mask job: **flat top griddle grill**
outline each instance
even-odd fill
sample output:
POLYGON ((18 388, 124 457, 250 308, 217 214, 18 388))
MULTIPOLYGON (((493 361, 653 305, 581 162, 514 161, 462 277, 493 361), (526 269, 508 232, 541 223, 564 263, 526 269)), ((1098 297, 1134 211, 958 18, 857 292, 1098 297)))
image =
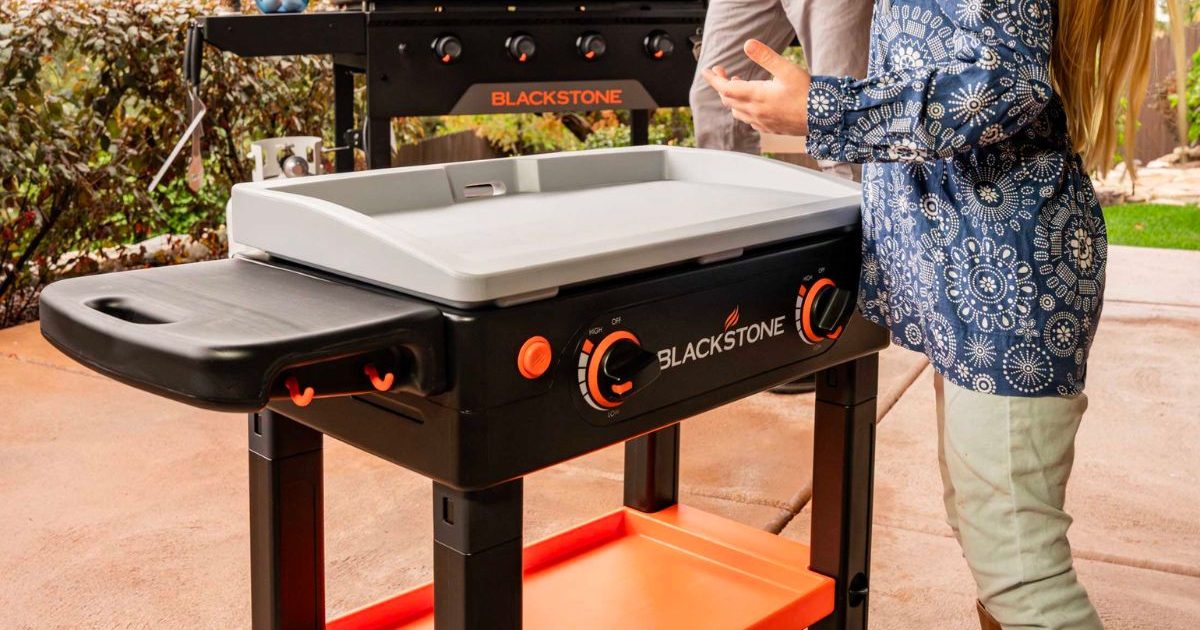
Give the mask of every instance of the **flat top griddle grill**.
POLYGON ((856 187, 808 171, 744 155, 659 147, 564 154, 330 176, 236 186, 230 212, 231 238, 243 251, 232 259, 63 280, 46 288, 41 297, 42 332, 54 344, 89 367, 151 392, 195 405, 248 413, 253 611, 255 628, 324 627, 322 439, 329 435, 433 480, 434 583, 332 621, 328 627, 455 630, 605 629, 715 625, 719 630, 866 629, 877 352, 887 344, 886 333, 852 314, 860 261, 856 187), (680 420, 815 371, 817 390, 811 548, 678 505, 680 420), (521 538, 524 475, 622 441, 626 446, 625 508, 526 549, 521 538))
POLYGON ((658 108, 686 106, 696 62, 692 53, 704 21, 704 0, 566 2, 557 0, 535 0, 531 2, 457 1, 427 3, 403 1, 345 3, 340 10, 294 14, 209 16, 195 20, 189 32, 184 77, 199 90, 206 44, 245 57, 305 54, 333 57, 334 129, 331 145, 341 147, 335 158, 337 172, 354 171, 354 146, 363 149, 369 169, 392 165, 391 118, 399 116, 535 112, 571 112, 613 109, 631 111, 631 144, 649 144, 650 111, 658 108), (355 104, 357 74, 365 83, 364 110, 355 104))
POLYGON ((746 249, 853 225, 858 219, 858 188, 843 181, 767 159, 733 153, 664 147, 637 148, 547 155, 339 175, 312 181, 278 180, 234 186, 229 221, 234 242, 288 260, 450 304, 506 303, 552 295, 561 287, 688 261, 736 257, 746 249))

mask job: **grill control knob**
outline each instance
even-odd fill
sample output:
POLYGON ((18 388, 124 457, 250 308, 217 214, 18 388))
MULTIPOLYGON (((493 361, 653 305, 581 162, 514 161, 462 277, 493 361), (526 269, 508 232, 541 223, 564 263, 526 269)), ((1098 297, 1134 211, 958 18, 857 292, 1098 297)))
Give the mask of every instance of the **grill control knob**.
POLYGON ((852 292, 838 288, 834 282, 827 278, 823 278, 806 287, 801 287, 797 303, 797 326, 803 338, 810 343, 816 343, 825 339, 836 339, 840 336, 844 324, 853 310, 852 292))
POLYGON ((576 45, 578 51, 586 60, 593 61, 604 55, 607 47, 606 41, 603 36, 598 33, 589 32, 581 35, 577 38, 576 45))
POLYGON ((647 35, 643 42, 645 53, 652 58, 657 59, 662 59, 669 56, 673 53, 675 47, 675 43, 669 34, 663 31, 657 30, 647 35))
POLYGON ((453 35, 444 35, 435 39, 432 44, 432 49, 436 57, 444 64, 449 64, 458 60, 461 56, 463 52, 463 46, 461 40, 457 37, 453 35))
POLYGON ((506 46, 508 53, 512 58, 521 63, 526 62, 533 57, 537 49, 536 43, 531 35, 523 34, 514 34, 507 39, 506 46))
POLYGON ((655 354, 644 349, 635 335, 628 331, 616 331, 605 336, 589 353, 585 345, 586 363, 586 394, 590 403, 601 409, 613 409, 658 378, 660 371, 659 361, 655 354))
POLYGON ((629 340, 621 340, 614 343, 602 359, 601 370, 606 378, 614 383, 610 388, 621 397, 632 394, 657 378, 660 373, 659 361, 656 354, 646 351, 636 342, 629 340))

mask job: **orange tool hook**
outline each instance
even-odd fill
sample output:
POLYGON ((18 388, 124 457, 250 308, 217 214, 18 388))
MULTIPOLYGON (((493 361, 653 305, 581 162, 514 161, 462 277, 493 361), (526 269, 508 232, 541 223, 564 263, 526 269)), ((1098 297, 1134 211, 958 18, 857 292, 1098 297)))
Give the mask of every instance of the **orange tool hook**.
POLYGON ((297 380, 295 376, 290 376, 285 379, 284 383, 287 390, 293 403, 300 407, 304 407, 310 404, 314 398, 315 390, 311 387, 306 387, 302 394, 297 380))
POLYGON ((381 378, 374 364, 369 363, 364 366, 364 373, 370 380, 373 387, 379 391, 387 391, 391 389, 394 383, 394 374, 390 372, 387 373, 381 378))

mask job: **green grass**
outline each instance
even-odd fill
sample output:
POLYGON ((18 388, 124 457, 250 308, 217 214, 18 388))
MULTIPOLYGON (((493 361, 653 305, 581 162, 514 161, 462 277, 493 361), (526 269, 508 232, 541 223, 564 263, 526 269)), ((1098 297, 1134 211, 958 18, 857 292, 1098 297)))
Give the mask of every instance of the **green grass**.
POLYGON ((1174 249, 1200 250, 1200 209, 1196 206, 1179 206, 1152 204, 1126 204, 1104 208, 1104 213, 1108 230, 1108 242, 1112 244, 1174 249))

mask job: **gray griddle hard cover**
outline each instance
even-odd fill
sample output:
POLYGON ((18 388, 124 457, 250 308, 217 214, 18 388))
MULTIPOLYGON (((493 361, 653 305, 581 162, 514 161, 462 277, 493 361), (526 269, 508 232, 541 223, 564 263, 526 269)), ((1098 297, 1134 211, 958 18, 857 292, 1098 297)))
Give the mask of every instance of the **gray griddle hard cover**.
POLYGON ((716 260, 738 255, 747 248, 853 225, 859 218, 860 189, 856 184, 766 158, 728 152, 653 146, 541 155, 239 184, 233 190, 228 219, 234 251, 257 251, 366 282, 454 305, 507 304, 554 295, 560 287, 691 260, 716 260))

